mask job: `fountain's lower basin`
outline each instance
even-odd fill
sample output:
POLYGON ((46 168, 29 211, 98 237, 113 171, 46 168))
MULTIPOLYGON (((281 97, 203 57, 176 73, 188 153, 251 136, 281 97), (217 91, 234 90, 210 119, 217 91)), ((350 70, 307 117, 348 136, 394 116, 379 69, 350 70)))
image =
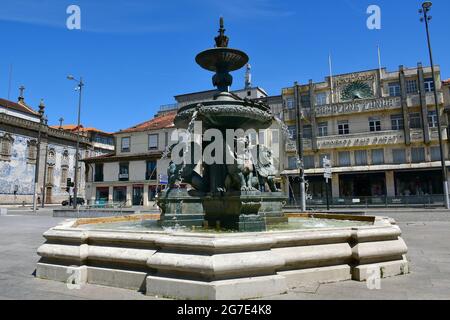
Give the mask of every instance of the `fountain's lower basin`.
POLYGON ((296 221, 311 222, 310 228, 294 230, 277 230, 276 226, 272 231, 248 233, 220 233, 195 231, 153 230, 149 228, 126 228, 147 220, 148 216, 136 216, 112 218, 70 220, 45 232, 46 243, 37 250, 42 259, 37 263, 36 277, 66 282, 75 279, 81 284, 88 283, 139 290, 149 295, 191 299, 242 299, 264 297, 285 292, 289 289, 316 282, 322 283, 349 280, 365 281, 369 276, 377 273, 384 277, 408 273, 408 263, 405 256, 407 249, 398 226, 388 218, 378 217, 334 216, 327 222, 327 215, 291 215, 290 220, 292 224, 296 221))

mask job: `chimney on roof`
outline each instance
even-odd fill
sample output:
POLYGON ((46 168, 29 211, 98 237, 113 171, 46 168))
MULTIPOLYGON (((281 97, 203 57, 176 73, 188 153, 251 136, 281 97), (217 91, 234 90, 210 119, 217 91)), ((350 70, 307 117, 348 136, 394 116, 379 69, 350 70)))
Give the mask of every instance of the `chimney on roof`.
POLYGON ((24 102, 24 92, 25 88, 22 84, 19 88, 19 94, 18 101, 20 102, 24 102))
POLYGON ((64 120, 65 119, 61 117, 59 120, 60 124, 59 129, 62 129, 62 124, 64 120))

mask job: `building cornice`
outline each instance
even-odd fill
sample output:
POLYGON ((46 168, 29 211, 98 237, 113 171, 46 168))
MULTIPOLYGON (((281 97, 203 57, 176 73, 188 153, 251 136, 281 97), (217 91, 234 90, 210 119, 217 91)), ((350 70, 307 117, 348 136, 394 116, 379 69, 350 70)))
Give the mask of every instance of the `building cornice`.
POLYGON ((148 153, 128 155, 110 155, 84 159, 80 161, 82 161, 88 164, 89 163, 104 163, 121 162, 138 161, 155 160, 159 160, 162 156, 163 152, 161 151, 154 151, 148 153))
MULTIPOLYGON (((21 128, 38 132, 41 126, 41 134, 48 137, 61 139, 66 140, 73 142, 77 142, 77 134, 69 132, 62 130, 52 128, 47 125, 43 125, 32 121, 16 117, 6 114, 0 112, 0 123, 21 128)), ((80 136, 80 143, 90 145, 90 141, 86 137, 80 136)))

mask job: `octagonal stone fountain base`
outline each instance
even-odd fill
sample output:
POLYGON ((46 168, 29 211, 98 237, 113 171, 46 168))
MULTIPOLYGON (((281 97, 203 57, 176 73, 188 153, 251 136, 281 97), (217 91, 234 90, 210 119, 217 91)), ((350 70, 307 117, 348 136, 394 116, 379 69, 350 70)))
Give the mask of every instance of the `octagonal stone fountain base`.
MULTIPOLYGON (((284 293, 293 288, 313 283, 323 283, 350 280, 363 281, 376 274, 383 278, 409 273, 406 257, 407 247, 401 236, 400 228, 391 220, 386 218, 344 216, 343 219, 373 219, 373 224, 356 227, 305 230, 217 234, 180 232, 111 230, 91 228, 83 229, 83 224, 90 223, 89 219, 70 220, 43 233, 46 241, 37 251, 41 257, 35 274, 39 278, 81 284, 87 283, 139 290, 149 295, 182 299, 244 299, 265 297, 284 293)), ((125 217, 108 219, 141 219, 142 217, 125 217)), ((324 217, 319 215, 305 215, 312 217, 324 217)))

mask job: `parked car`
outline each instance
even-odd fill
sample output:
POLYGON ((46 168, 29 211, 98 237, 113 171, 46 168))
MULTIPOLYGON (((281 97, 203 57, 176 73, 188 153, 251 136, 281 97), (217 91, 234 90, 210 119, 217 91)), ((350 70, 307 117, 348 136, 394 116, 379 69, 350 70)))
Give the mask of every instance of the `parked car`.
MULTIPOLYGON (((66 200, 62 201, 62 206, 74 205, 73 204, 73 198, 70 198, 70 202, 69 204, 69 200, 66 200)), ((82 198, 78 197, 77 200, 77 205, 83 205, 85 204, 85 200, 82 198)))

